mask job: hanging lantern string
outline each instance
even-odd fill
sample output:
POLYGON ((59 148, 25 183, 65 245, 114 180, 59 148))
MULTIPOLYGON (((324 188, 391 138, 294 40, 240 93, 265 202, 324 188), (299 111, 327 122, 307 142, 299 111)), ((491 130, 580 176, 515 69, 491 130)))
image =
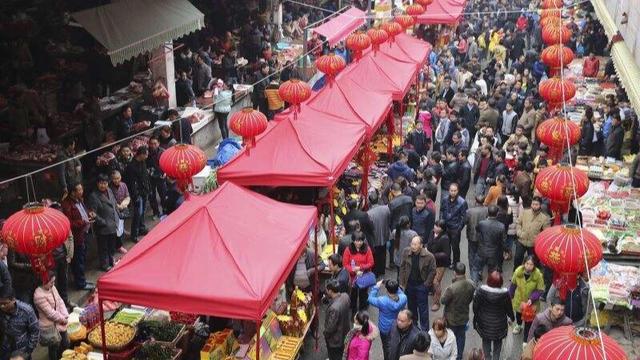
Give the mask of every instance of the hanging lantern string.
MULTIPOLYGON (((462 12, 460 16, 471 15, 482 15, 503 14, 526 13, 536 13, 541 10, 558 10, 569 9, 590 2, 590 0, 581 0, 573 3, 560 9, 544 9, 542 8, 526 9, 500 10, 496 11, 484 11, 462 12)), ((340 10, 334 12, 323 8, 293 0, 286 0, 283 2, 288 2, 299 5, 329 13, 332 13, 326 17, 328 17, 339 13, 340 10)), ((379 17, 375 15, 366 15, 363 17, 355 17, 351 15, 343 14, 346 17, 350 17, 354 19, 369 19, 373 20, 380 19, 393 19, 393 14, 379 17)), ((430 16, 450 16, 450 13, 435 13, 427 11, 430 16)), ((394 8, 398 13, 402 11, 400 8, 394 8)))
MULTIPOLYGON (((573 199, 576 212, 576 219, 578 223, 578 227, 580 232, 580 242, 582 247, 585 270, 589 284, 589 296, 591 300, 595 317, 603 360, 607 360, 607 356, 603 337, 602 335, 600 322, 597 305, 595 300, 591 293, 592 291, 592 285, 590 273, 590 269, 588 264, 587 251, 584 238, 580 208, 581 207, 576 190, 576 183, 573 164, 573 160, 571 150, 571 146, 569 136, 569 128, 565 121, 563 125, 565 132, 565 139, 567 143, 567 147, 570 170, 570 178, 572 183, 573 199)), ((566 121, 572 121, 567 119, 567 111, 565 93, 565 87, 561 85, 562 97, 562 114, 566 121)), ((561 50, 560 55, 560 75, 561 81, 565 81, 564 70, 564 54, 561 50)), ((563 47, 562 40, 562 26, 560 26, 559 45, 563 47)), ((559 16, 562 21, 562 12, 560 12, 559 16)))

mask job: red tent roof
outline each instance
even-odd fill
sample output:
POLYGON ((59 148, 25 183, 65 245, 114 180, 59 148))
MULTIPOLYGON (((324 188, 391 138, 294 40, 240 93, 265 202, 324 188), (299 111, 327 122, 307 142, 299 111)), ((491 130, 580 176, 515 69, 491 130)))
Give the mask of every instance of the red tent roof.
POLYGON ((306 244, 310 228, 314 223, 317 214, 315 207, 284 204, 230 183, 225 183, 215 192, 202 196, 192 196, 170 216, 163 220, 112 269, 98 280, 99 298, 175 311, 251 320, 260 319, 271 304, 279 289, 297 260, 299 252, 306 244))
POLYGON ((399 61, 410 61, 416 63, 419 68, 428 61, 428 56, 431 51, 432 47, 430 43, 415 38, 405 33, 400 33, 395 38, 393 43, 386 42, 380 46, 380 51, 399 61))
POLYGON ((368 129, 367 134, 370 136, 375 132, 384 120, 390 108, 392 101, 391 94, 366 90, 352 82, 343 81, 334 83, 333 86, 326 86, 305 103, 310 107, 310 108, 345 119, 359 119, 368 129))
POLYGON ((339 118, 303 105, 296 121, 292 115, 283 115, 270 122, 268 129, 256 139, 256 147, 247 152, 245 148, 227 163, 218 169, 217 178, 220 183, 230 180, 239 185, 290 186, 312 186, 324 187, 333 185, 341 175, 357 151, 367 132, 365 125, 355 118, 351 119, 339 118))
POLYGON ((417 21, 418 24, 454 24, 460 19, 465 6, 466 0, 436 0, 430 5, 429 5, 426 12, 418 16, 417 21))
POLYGON ((415 63, 399 61, 380 51, 376 53, 370 52, 363 56, 358 62, 351 65, 337 76, 336 82, 353 82, 357 84, 362 88, 378 92, 391 93, 394 100, 401 100, 408 90, 416 72, 416 68, 415 63))
POLYGON ((352 32, 365 23, 366 14, 362 11, 356 8, 351 7, 351 8, 332 19, 313 29, 313 32, 317 33, 325 37, 328 41, 330 46, 335 46, 335 44, 341 41, 352 32))

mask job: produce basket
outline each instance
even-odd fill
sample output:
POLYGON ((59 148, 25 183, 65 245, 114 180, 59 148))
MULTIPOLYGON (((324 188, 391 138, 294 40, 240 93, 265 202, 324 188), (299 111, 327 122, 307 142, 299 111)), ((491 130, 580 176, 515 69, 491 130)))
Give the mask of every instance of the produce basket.
MULTIPOLYGON (((155 358, 152 360, 177 360, 181 358, 182 354, 182 350, 180 349, 173 348, 162 343, 155 341, 148 341, 140 345, 136 351, 140 350, 144 348, 144 347, 154 343, 159 344, 166 348, 170 349, 172 354, 171 357, 164 358, 160 359, 155 359, 155 358)), ((136 352, 135 357, 134 355, 133 359, 140 360, 144 360, 148 359, 148 356, 142 355, 138 352, 136 352)))
POLYGON ((120 352, 109 352, 109 359, 112 360, 128 360, 132 359, 141 346, 141 344, 139 343, 133 343, 130 347, 120 352))
POLYGON ((142 333, 154 338, 155 341, 161 344, 173 347, 176 347, 176 345, 182 338, 186 333, 186 326, 183 324, 161 321, 152 321, 146 320, 139 323, 139 328, 142 333), (175 334, 174 338, 169 341, 166 337, 159 336, 158 333, 162 331, 166 334, 167 332, 166 327, 173 327, 175 334))
MULTIPOLYGON (((107 350, 111 352, 120 352, 126 349, 136 337, 137 332, 137 328, 129 325, 112 322, 105 322, 105 330, 107 342, 107 350), (122 338, 118 339, 115 337, 118 335, 114 335, 114 341, 110 342, 109 339, 109 333, 122 333, 122 338)), ((90 332, 87 339, 92 346, 97 349, 102 349, 101 332, 100 326, 98 325, 90 332)))

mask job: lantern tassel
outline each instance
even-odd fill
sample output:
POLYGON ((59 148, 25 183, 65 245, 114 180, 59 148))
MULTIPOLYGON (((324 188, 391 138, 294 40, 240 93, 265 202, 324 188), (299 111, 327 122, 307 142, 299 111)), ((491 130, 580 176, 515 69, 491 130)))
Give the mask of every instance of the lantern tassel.
POLYGON ((47 254, 40 254, 30 255, 29 258, 32 268, 35 273, 41 277, 43 284, 49 281, 48 271, 54 268, 55 264, 53 257, 50 252, 47 254))

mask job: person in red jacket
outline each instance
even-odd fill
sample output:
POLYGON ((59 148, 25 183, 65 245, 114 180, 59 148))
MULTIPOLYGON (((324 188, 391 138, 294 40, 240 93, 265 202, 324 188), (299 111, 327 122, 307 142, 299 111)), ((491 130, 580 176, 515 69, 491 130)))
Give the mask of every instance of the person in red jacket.
POLYGON ((527 30, 528 25, 528 21, 525 15, 523 14, 521 14, 518 18, 516 24, 517 29, 522 32, 527 30))
POLYGON ((599 71, 600 66, 599 59, 595 57, 594 53, 590 53, 589 57, 585 58, 583 64, 583 76, 586 77, 597 77, 597 75, 599 71))
POLYGON ((352 234, 352 242, 344 252, 343 259, 343 267, 349 272, 352 285, 351 294, 351 308, 353 315, 359 310, 366 310, 368 306, 368 287, 362 288, 356 285, 356 279, 372 269, 374 265, 374 261, 371 249, 365 241, 364 232, 357 231, 352 234))

